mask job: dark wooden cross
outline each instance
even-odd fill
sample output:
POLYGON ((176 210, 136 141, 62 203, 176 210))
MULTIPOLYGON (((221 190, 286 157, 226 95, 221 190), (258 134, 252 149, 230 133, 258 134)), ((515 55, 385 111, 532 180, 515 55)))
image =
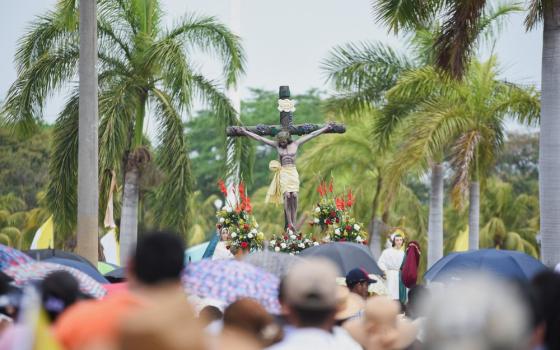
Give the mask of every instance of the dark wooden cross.
MULTIPOLYGON (((280 114, 280 125, 271 125, 259 124, 255 126, 248 126, 244 128, 261 136, 276 136, 280 131, 284 130, 288 131, 291 135, 303 135, 308 134, 323 127, 325 125, 305 123, 301 124, 293 124, 293 113, 281 111, 280 114)), ((227 136, 236 137, 245 136, 240 129, 242 127, 235 126, 231 126, 226 129, 227 136)), ((284 100, 289 100, 290 96, 289 86, 280 86, 279 91, 279 99, 284 100)), ((331 126, 331 129, 325 133, 344 133, 346 130, 345 125, 336 123, 331 126)))

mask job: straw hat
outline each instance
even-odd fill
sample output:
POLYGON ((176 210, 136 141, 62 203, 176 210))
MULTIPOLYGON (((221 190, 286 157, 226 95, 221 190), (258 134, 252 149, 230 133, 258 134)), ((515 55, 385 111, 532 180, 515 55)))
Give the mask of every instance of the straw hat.
POLYGON ((409 346, 415 341, 418 330, 417 326, 404 317, 399 316, 399 312, 400 308, 397 302, 385 297, 378 296, 367 299, 363 318, 349 321, 343 326, 357 342, 361 344, 366 350, 373 349, 384 349, 388 350, 403 349, 409 346))
POLYGON ((336 321, 340 321, 345 320, 353 316, 357 315, 360 311, 364 309, 365 303, 363 299, 358 295, 349 291, 348 287, 337 285, 337 290, 338 310, 335 316, 336 321))

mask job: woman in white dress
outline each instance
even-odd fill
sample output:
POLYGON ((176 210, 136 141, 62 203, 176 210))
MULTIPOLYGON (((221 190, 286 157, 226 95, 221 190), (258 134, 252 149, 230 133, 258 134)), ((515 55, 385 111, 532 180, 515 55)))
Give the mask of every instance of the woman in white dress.
POLYGON ((230 259, 234 257, 233 255, 227 247, 227 244, 229 240, 229 231, 227 228, 223 228, 220 232, 220 240, 217 244, 214 253, 212 257, 212 260, 226 259, 230 259))
POLYGON ((384 273, 389 297, 395 300, 399 300, 399 284, 400 276, 399 272, 404 258, 404 251, 402 250, 404 239, 400 233, 394 233, 391 237, 391 246, 383 251, 378 261, 378 265, 384 273))

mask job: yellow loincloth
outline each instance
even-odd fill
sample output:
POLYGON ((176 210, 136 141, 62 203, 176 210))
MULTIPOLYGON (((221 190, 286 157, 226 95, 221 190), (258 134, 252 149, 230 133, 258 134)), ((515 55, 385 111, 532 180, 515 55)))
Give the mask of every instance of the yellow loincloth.
POLYGON ((268 189, 267 194, 265 199, 265 203, 283 204, 283 195, 288 192, 299 192, 299 184, 300 186, 299 175, 295 166, 296 165, 289 165, 281 166, 280 162, 274 160, 269 163, 269 168, 274 174, 273 179, 268 189))

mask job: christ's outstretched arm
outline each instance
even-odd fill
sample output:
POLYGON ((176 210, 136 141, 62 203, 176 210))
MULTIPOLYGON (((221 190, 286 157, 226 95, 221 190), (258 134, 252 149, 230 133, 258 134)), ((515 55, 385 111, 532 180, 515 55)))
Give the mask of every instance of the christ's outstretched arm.
POLYGON ((329 130, 331 123, 330 123, 325 126, 319 129, 301 137, 295 141, 293 142, 299 145, 300 145, 316 137, 329 130))
POLYGON ((253 139, 270 146, 273 147, 277 147, 277 143, 274 141, 268 139, 252 132, 248 130, 245 128, 240 128, 244 134, 245 135, 253 139))

